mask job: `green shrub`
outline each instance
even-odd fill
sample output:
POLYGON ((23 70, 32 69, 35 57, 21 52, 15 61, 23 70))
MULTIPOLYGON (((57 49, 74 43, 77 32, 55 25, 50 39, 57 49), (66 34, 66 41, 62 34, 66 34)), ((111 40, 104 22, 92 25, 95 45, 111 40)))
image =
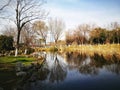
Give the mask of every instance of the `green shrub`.
POLYGON ((1 35, 0 38, 0 52, 2 53, 6 53, 4 52, 8 51, 15 49, 13 47, 13 38, 14 37, 10 36, 1 35))

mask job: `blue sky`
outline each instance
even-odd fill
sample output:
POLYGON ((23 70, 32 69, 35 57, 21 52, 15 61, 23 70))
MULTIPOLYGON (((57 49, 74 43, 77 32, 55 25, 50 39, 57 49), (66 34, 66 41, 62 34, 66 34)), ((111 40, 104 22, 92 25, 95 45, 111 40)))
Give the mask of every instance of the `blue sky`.
POLYGON ((49 17, 57 17, 63 19, 63 20, 66 24, 67 29, 76 27, 77 26, 80 24, 84 24, 85 23, 90 24, 94 24, 94 23, 98 25, 99 26, 103 26, 108 24, 112 22, 120 22, 120 0, 47 0, 47 2, 45 6, 47 10, 50 14, 49 13, 49 17))
MULTIPOLYGON (((47 3, 43 5, 43 9, 44 7, 49 13, 48 19, 50 17, 63 19, 64 23, 65 21, 66 26, 66 30, 73 28, 72 29, 76 28, 79 24, 98 24, 96 25, 104 27, 104 25, 106 26, 112 22, 119 22, 120 24, 120 0, 46 0, 47 2, 47 3)), ((0 5, 2 3, 1 1, 0 5)), ((2 27, 2 26, 0 27, 1 29, 2 27)))

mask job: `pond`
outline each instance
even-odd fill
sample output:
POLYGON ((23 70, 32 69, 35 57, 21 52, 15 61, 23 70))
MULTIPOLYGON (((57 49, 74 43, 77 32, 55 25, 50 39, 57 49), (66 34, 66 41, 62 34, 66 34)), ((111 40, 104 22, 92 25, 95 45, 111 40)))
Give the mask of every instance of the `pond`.
MULTIPOLYGON (((33 65, 26 70, 22 70, 25 72, 27 72, 22 76, 14 77, 15 74, 12 74, 11 77, 15 79, 13 83, 12 84, 10 83, 3 84, 4 82, 0 84, 0 90, 120 90, 120 58, 115 55, 100 55, 96 53, 95 54, 90 56, 90 55, 85 54, 76 52, 67 52, 63 53, 44 53, 44 56, 45 58, 42 64, 43 65, 41 65, 37 63, 33 65), (6 85, 9 84, 11 85, 6 85)), ((43 56, 43 52, 38 54, 42 54, 43 56)), ((10 78, 10 74, 9 77, 10 78)))

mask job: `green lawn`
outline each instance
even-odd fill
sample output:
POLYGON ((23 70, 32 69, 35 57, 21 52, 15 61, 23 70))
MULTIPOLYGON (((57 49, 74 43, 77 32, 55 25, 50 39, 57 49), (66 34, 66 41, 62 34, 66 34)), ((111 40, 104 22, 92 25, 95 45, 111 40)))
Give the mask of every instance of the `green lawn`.
POLYGON ((10 56, 6 56, 4 57, 0 57, 0 65, 3 64, 7 64, 5 65, 9 64, 7 65, 13 65, 17 63, 15 62, 21 62, 26 65, 31 63, 36 59, 32 57, 18 56, 19 57, 10 56))

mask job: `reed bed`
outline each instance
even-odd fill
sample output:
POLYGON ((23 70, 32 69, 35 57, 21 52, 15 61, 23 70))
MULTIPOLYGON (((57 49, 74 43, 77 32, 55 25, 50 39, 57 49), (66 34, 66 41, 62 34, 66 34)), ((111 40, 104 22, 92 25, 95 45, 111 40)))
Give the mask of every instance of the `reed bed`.
POLYGON ((47 51, 45 52, 51 51, 66 52, 78 52, 85 53, 90 55, 94 55, 94 53, 97 53, 101 55, 111 55, 115 54, 116 56, 120 56, 120 44, 104 44, 102 45, 77 45, 63 46, 55 47, 57 46, 52 46, 44 48, 45 47, 37 47, 36 46, 35 51, 39 52, 37 51, 47 51))
POLYGON ((102 45, 74 45, 63 47, 60 48, 59 51, 63 52, 67 51, 65 52, 80 52, 85 53, 90 55, 94 55, 92 54, 96 53, 104 55, 111 55, 116 54, 114 55, 120 56, 120 44, 106 44, 102 45))

